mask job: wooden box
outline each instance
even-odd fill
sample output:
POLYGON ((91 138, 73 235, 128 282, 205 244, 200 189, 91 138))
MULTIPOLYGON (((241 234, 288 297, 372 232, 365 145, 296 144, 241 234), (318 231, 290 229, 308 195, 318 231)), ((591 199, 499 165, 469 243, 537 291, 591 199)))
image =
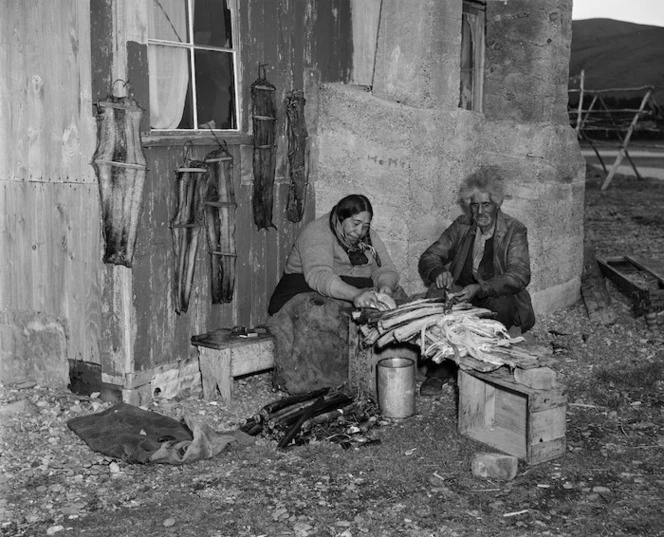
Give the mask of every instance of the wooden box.
POLYGON ((603 259, 597 258, 600 270, 604 277, 610 280, 617 286, 619 290, 631 300, 635 316, 640 316, 645 314, 664 310, 664 261, 660 260, 639 258, 631 256, 622 256, 603 259))
POLYGON ((458 426, 460 433, 510 455, 515 456, 529 464, 536 464, 562 456, 566 450, 566 411, 567 399, 560 388, 537 390, 515 382, 513 375, 504 367, 495 372, 487 373, 459 370, 458 380, 459 390, 458 426))

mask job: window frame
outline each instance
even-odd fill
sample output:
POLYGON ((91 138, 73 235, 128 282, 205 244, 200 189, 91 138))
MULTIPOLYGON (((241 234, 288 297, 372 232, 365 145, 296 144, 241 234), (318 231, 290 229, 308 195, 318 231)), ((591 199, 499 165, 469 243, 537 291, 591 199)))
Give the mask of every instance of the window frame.
POLYGON ((459 107, 463 109, 483 113, 485 55, 486 45, 486 1, 478 0, 462 0, 461 35, 460 74, 459 97, 459 107), (468 24, 470 28, 471 50, 472 66, 464 67, 461 62, 464 48, 464 24, 468 24), (462 74, 470 71, 471 79, 471 91, 472 95, 470 103, 464 100, 463 89, 463 79, 462 74), (473 15, 473 20, 469 20, 468 15, 473 15))
MULTIPOLYGON (((163 136, 168 138, 181 136, 192 137, 208 136, 212 133, 228 135, 243 134, 243 122, 242 107, 240 102, 242 81, 239 63, 240 59, 240 43, 239 30, 240 24, 238 12, 238 0, 226 0, 227 6, 230 12, 232 48, 220 47, 205 45, 197 45, 193 43, 194 25, 193 17, 190 16, 192 3, 196 0, 185 0, 187 12, 187 29, 188 41, 184 43, 159 39, 147 38, 147 46, 164 46, 187 50, 188 65, 190 81, 193 85, 192 98, 193 109, 197 110, 197 97, 194 55, 196 51, 210 51, 232 54, 234 85, 235 129, 219 129, 199 128, 197 113, 195 119, 198 129, 164 129, 154 128, 150 125, 150 135, 157 138, 163 136)), ((152 5, 148 3, 148 9, 153 9, 152 5)), ((149 117, 152 110, 148 110, 149 117)))

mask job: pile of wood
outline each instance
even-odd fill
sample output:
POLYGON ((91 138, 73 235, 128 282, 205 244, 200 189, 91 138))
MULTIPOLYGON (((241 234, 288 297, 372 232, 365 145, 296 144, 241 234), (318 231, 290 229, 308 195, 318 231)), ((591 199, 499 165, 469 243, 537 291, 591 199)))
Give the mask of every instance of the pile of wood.
POLYGON ((379 412, 375 404, 370 400, 358 401, 340 389, 336 390, 326 387, 303 394, 294 395, 274 401, 265 406, 242 427, 243 431, 253 436, 260 436, 276 440, 279 448, 283 449, 306 444, 313 440, 334 442, 340 444, 345 448, 362 445, 374 444, 379 442, 370 434, 370 430, 380 423, 379 412))
POLYGON ((462 303, 451 305, 440 299, 420 299, 387 311, 365 309, 354 312, 354 320, 358 323, 366 345, 380 348, 393 343, 412 343, 418 345, 422 356, 439 363, 446 359, 452 359, 461 367, 485 372, 494 370, 504 365, 515 367, 531 367, 541 364, 542 353, 531 348, 526 350, 516 345, 525 341, 523 337, 511 338, 505 326, 494 319, 495 314, 489 310, 462 303))

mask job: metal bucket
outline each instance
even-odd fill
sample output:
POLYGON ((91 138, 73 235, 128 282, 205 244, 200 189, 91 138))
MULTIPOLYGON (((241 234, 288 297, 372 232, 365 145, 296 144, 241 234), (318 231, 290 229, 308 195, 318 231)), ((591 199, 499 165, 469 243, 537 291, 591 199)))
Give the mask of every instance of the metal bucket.
POLYGON ((380 360, 377 365, 377 391, 379 407, 383 416, 390 418, 406 418, 415 414, 415 364, 414 359, 398 357, 388 357, 380 360))

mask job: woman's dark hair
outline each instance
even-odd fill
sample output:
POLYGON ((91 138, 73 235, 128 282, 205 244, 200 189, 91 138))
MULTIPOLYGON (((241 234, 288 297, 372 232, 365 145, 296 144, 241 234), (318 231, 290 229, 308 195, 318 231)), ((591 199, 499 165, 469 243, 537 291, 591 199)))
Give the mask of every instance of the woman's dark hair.
POLYGON ((360 213, 366 211, 373 217, 373 209, 370 201, 366 196, 359 194, 351 194, 341 199, 332 210, 333 213, 336 213, 339 223, 352 216, 360 213))

